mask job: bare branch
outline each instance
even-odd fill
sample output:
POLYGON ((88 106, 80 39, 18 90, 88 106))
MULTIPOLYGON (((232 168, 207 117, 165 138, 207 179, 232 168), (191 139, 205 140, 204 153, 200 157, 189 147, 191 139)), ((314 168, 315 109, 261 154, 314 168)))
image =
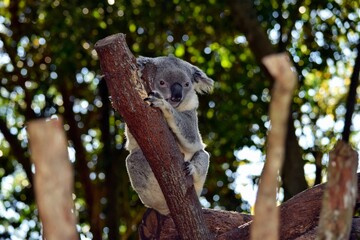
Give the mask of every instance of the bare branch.
POLYGON ((272 91, 272 97, 270 105, 270 117, 271 127, 268 135, 267 150, 267 155, 265 164, 259 185, 259 189, 255 205, 255 216, 251 229, 251 239, 279 239, 279 212, 276 206, 276 195, 278 184, 278 173, 281 169, 283 164, 285 151, 285 143, 290 105, 295 87, 297 82, 297 77, 290 62, 287 54, 283 53, 282 54, 270 55, 262 59, 263 63, 273 77, 275 81, 272 91))
POLYGON ((72 197, 73 189, 73 170, 68 157, 67 142, 63 128, 62 119, 46 120, 42 119, 29 122, 28 127, 28 131, 30 142, 31 158, 35 166, 34 184, 37 206, 38 204, 40 218, 42 222, 44 230, 44 237, 47 239, 79 239, 78 235, 76 231, 76 217, 74 213, 74 205, 72 197))

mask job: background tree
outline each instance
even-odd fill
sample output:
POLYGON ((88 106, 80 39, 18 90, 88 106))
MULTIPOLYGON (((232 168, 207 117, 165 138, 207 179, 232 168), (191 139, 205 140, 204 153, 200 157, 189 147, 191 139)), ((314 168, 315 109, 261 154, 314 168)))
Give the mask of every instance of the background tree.
MULTIPOLYGON (((124 164, 127 153, 124 149, 123 120, 112 110, 105 83, 102 79, 93 45, 98 40, 113 33, 122 32, 127 34, 128 44, 136 55, 155 56, 172 54, 198 66, 216 81, 215 92, 211 95, 201 97, 199 116, 201 131, 212 155, 208 179, 201 203, 207 207, 249 212, 251 196, 242 194, 256 182, 262 165, 265 136, 269 125, 267 111, 271 84, 258 62, 256 48, 261 54, 261 48, 249 46, 252 41, 239 24, 235 3, 210 0, 194 1, 113 1, 52 1, 4 0, 0 5, 0 182, 0 237, 16 236, 21 239, 38 239, 40 232, 31 186, 32 182, 25 123, 31 119, 58 114, 64 115, 70 145, 69 152, 75 168, 75 201, 79 216, 79 229, 83 236, 95 239, 107 238, 112 239, 135 237, 136 227, 145 209, 130 187, 124 164), (251 158, 246 152, 256 153, 258 158, 251 158)), ((355 56, 353 50, 359 39, 360 23, 358 2, 349 0, 343 1, 265 1, 257 0, 251 7, 251 21, 256 19, 268 36, 274 51, 289 51, 300 76, 300 85, 293 103, 293 131, 298 139, 299 147, 294 157, 305 170, 308 185, 322 182, 326 170, 322 168, 328 158, 327 153, 339 137, 342 130, 345 111, 344 102, 355 56)), ((359 148, 359 105, 356 105, 352 141, 359 148)), ((289 186, 296 189, 297 179, 290 173, 289 186)), ((297 192, 284 191, 286 200, 297 192)), ((258 46, 266 46, 264 42, 259 41, 258 46)), ((283 173, 289 173, 289 169, 285 167, 283 173)))

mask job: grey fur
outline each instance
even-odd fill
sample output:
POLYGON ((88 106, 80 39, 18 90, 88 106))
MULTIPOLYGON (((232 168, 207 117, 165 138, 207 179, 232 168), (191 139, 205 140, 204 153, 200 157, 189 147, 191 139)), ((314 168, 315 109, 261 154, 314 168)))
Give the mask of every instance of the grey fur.
MULTIPOLYGON (((197 93, 206 93, 212 90, 214 81, 207 77, 205 73, 195 66, 189 63, 174 57, 159 57, 155 58, 139 57, 137 61, 140 72, 146 68, 146 64, 150 63, 156 65, 156 72, 152 86, 152 90, 146 99, 153 107, 159 108, 162 112, 170 128, 174 134, 181 151, 184 156, 184 172, 193 176, 195 189, 199 197, 200 196, 207 174, 209 163, 209 154, 204 150, 205 146, 200 135, 198 128, 197 108, 199 103, 197 93)), ((149 165, 137 143, 127 127, 125 132, 127 139, 126 148, 131 152, 126 160, 126 165, 132 186, 139 196, 144 205, 154 209, 165 215, 169 214, 169 210, 166 203, 164 196, 154 175, 149 165)))

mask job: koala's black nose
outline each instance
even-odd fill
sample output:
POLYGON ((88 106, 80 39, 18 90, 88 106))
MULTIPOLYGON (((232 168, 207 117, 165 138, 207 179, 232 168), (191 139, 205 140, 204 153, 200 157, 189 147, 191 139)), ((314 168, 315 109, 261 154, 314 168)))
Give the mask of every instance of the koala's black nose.
POLYGON ((181 84, 177 83, 175 83, 171 86, 170 91, 171 89, 171 101, 176 102, 180 102, 182 99, 182 88, 181 84))

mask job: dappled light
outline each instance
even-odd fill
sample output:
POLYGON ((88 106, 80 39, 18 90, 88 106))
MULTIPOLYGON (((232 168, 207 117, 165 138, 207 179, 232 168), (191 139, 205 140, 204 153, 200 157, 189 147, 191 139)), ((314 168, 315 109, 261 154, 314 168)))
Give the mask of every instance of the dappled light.
MULTIPOLYGON (((125 1, 119 0, 87 1, 52 1, 6 0, 0 3, 0 238, 17 239, 40 239, 42 233, 34 198, 32 176, 34 169, 30 162, 29 143, 26 130, 28 120, 59 115, 64 116, 64 128, 67 134, 69 158, 74 167, 75 175, 75 190, 73 197, 79 221, 77 228, 83 239, 136 239, 137 226, 145 209, 135 192, 131 189, 125 167, 125 124, 121 116, 113 110, 107 87, 99 67, 98 56, 94 48, 96 41, 119 32, 125 33, 128 46, 135 55, 153 57, 171 55, 185 60, 197 66, 216 82, 213 93, 200 97, 199 126, 201 134, 211 156, 209 172, 200 201, 203 207, 230 210, 249 213, 253 211, 259 178, 264 164, 267 133, 271 127, 268 110, 273 84, 253 50, 253 39, 248 38, 237 21, 232 5, 226 2, 210 0, 198 1, 125 1)), ((356 45, 360 40, 360 5, 358 1, 343 0, 317 1, 268 1, 256 0, 253 7, 256 12, 255 20, 259 22, 271 44, 274 52, 288 52, 299 76, 299 81, 292 104, 291 122, 304 174, 303 179, 309 186, 326 181, 327 165, 330 151, 341 137, 343 131, 346 110, 345 103, 357 54, 356 45)), ((359 98, 357 98, 350 142, 360 152, 360 127, 359 98)), ((278 202, 290 197, 283 187, 278 192, 278 202)))

